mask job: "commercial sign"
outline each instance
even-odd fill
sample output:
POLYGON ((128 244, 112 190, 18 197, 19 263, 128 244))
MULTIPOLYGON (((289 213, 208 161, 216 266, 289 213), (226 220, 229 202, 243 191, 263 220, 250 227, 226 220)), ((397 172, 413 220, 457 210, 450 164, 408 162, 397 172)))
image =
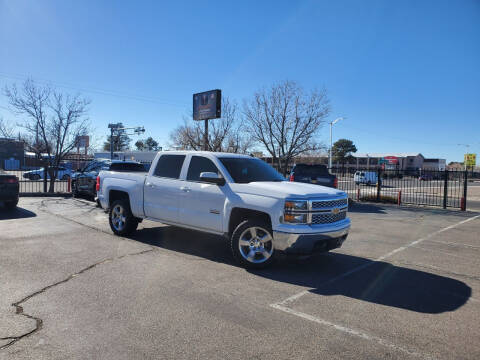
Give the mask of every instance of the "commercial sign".
POLYGON ((217 118, 221 118, 221 90, 215 89, 217 90, 213 90, 195 94, 193 96, 193 120, 204 120, 217 118))
POLYGON ((394 165, 398 164, 398 158, 394 156, 385 156, 379 160, 379 163, 382 164, 394 165))
POLYGON ((81 148, 88 148, 89 146, 89 136, 77 136, 76 141, 76 147, 81 148))
POLYGON ((476 154, 465 154, 464 157, 464 163, 466 167, 475 167, 476 165, 476 154))

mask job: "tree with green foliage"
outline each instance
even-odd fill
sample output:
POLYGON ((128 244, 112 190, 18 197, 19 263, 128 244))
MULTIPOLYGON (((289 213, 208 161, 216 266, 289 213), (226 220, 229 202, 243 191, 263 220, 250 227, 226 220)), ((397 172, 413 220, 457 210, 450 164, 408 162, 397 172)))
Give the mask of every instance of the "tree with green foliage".
POLYGON ((159 146, 158 142, 153 139, 152 137, 148 137, 147 139, 139 139, 135 144, 136 148, 140 151, 157 151, 159 150, 159 146))
MULTIPOLYGON (((126 130, 119 130, 114 133, 113 140, 113 151, 124 151, 129 149, 131 140, 126 130)), ((103 148, 104 151, 110 151, 110 134, 109 136, 108 134, 107 139, 104 143, 103 148)), ((122 128, 125 126, 121 123, 117 123, 118 128, 122 128)))
POLYGON ((344 164, 353 157, 351 154, 357 152, 357 148, 351 140, 345 139, 340 139, 334 143, 332 149, 332 153, 334 161, 339 163, 344 164))

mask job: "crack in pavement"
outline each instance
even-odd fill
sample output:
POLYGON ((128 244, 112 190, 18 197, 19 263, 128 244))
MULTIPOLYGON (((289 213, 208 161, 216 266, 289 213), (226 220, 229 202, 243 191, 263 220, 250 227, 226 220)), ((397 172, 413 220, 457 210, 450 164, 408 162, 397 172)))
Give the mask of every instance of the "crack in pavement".
POLYGON ((125 254, 117 257, 108 258, 88 266, 75 273, 70 275, 64 279, 44 287, 42 289, 38 290, 33 293, 14 303, 11 304, 16 310, 16 314, 24 316, 30 319, 35 320, 36 324, 35 328, 28 332, 18 336, 2 337, 0 340, 10 340, 8 343, 0 347, 0 350, 6 349, 18 341, 33 334, 38 331, 43 327, 43 321, 42 319, 26 313, 25 314, 22 304, 32 298, 38 295, 43 293, 49 289, 61 284, 65 283, 77 276, 82 274, 89 270, 94 268, 99 265, 121 259, 130 256, 140 255, 151 252, 155 250, 155 248, 152 248, 138 252, 125 254))

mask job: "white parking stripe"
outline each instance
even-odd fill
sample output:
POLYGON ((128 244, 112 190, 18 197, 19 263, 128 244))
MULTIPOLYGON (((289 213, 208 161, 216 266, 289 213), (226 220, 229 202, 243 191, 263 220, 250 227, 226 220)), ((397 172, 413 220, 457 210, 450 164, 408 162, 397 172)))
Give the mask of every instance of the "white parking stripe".
POLYGON ((297 316, 306 320, 314 322, 322 325, 331 327, 337 330, 366 340, 373 341, 377 342, 379 344, 389 348, 395 350, 408 354, 412 356, 418 357, 426 359, 432 359, 432 357, 424 355, 397 345, 378 337, 333 323, 305 313, 297 311, 285 306, 278 304, 272 304, 271 307, 293 315, 297 316))
MULTIPOLYGON (((376 341, 378 343, 387 347, 398 350, 411 355, 424 358, 429 358, 429 357, 401 347, 391 343, 385 340, 359 331, 335 324, 320 318, 294 310, 284 305, 297 300, 308 293, 313 289, 308 290, 304 290, 281 301, 270 305, 271 307, 307 320, 332 327, 338 330, 364 339, 376 341)), ((480 218, 480 214, 441 229, 401 247, 393 250, 386 254, 381 256, 376 259, 355 268, 333 278, 319 285, 319 287, 329 284, 366 268, 374 264, 379 261, 382 261, 398 253, 433 237, 434 236, 468 222, 480 218)))

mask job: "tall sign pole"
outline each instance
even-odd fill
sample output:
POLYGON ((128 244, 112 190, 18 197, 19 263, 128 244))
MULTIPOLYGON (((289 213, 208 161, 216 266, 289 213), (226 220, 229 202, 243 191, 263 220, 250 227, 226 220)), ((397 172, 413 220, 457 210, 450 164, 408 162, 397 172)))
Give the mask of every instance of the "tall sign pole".
POLYGON ((204 150, 207 151, 211 148, 209 147, 208 126, 208 120, 222 117, 221 116, 221 90, 217 89, 213 90, 194 94, 193 97, 193 119, 197 121, 204 121, 204 150))

